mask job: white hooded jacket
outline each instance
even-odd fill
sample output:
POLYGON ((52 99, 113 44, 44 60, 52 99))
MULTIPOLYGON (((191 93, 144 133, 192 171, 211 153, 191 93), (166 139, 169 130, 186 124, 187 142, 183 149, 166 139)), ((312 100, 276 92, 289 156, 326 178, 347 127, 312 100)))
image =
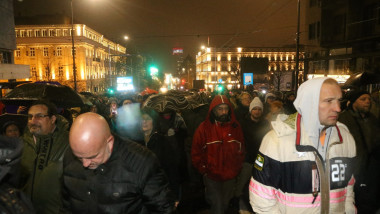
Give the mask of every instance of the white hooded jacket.
POLYGON ((265 136, 260 147, 259 154, 254 164, 255 169, 249 186, 251 207, 257 213, 355 213, 353 189, 354 179, 352 175, 352 161, 355 155, 355 143, 346 126, 340 123, 328 128, 329 136, 326 157, 321 156, 315 146, 319 139, 319 132, 323 127, 319 121, 318 111, 320 90, 323 83, 327 78, 308 80, 299 88, 297 98, 294 103, 298 113, 290 116, 280 115, 272 124, 273 130, 265 136))

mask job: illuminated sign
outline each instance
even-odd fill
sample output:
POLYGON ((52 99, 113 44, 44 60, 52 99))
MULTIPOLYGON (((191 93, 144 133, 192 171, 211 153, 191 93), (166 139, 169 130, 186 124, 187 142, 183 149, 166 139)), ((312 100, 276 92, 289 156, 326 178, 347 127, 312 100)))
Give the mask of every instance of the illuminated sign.
MULTIPOLYGON (((346 82, 349 77, 350 79, 350 75, 327 75, 327 77, 329 77, 336 80, 338 83, 342 84, 346 82)), ((321 74, 309 74, 308 77, 308 79, 318 78, 323 77, 325 77, 325 75, 321 74)))
POLYGON ((134 90, 133 83, 133 77, 131 76, 127 77, 117 77, 117 91, 130 91, 134 90))
POLYGON ((175 55, 179 55, 183 54, 183 48, 173 48, 173 50, 172 54, 175 55))
POLYGON ((252 85, 253 83, 253 73, 244 73, 244 85, 252 85))

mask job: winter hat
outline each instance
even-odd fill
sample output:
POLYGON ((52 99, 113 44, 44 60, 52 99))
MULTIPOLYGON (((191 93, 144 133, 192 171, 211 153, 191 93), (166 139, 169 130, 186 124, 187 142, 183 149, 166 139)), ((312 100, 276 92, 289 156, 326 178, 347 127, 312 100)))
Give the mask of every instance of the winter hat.
POLYGON ((250 104, 249 108, 249 112, 251 112, 254 107, 260 107, 263 111, 263 104, 259 98, 257 97, 255 97, 250 104))
POLYGON ((276 98, 276 95, 272 93, 267 93, 265 97, 265 102, 267 102, 268 97, 272 97, 276 98))
POLYGON ((356 91, 352 91, 349 95, 349 107, 352 107, 353 103, 355 103, 355 102, 358 98, 364 94, 366 94, 370 95, 369 92, 363 90, 360 90, 356 91))

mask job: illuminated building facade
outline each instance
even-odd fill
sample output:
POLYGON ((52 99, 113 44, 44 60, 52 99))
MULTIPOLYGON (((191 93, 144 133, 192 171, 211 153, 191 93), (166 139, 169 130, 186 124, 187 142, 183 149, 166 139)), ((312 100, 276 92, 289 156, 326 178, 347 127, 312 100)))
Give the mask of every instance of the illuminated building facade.
MULTIPOLYGON (((268 68, 266 76, 267 83, 271 85, 275 84, 273 80, 275 75, 279 76, 285 74, 291 78, 292 72, 295 68, 295 60, 296 52, 295 48, 219 48, 203 47, 196 57, 196 80, 205 80, 205 88, 212 91, 216 86, 218 84, 224 84, 229 89, 238 88, 242 88, 242 83, 240 71, 240 61, 241 57, 264 58, 268 58, 268 68)), ((303 52, 300 52, 300 60, 299 67, 300 75, 303 75, 304 65, 303 60, 304 56, 303 52)))
MULTIPOLYGON (((72 47, 71 24, 63 24, 61 25, 16 25, 15 30, 17 48, 14 52, 14 60, 16 64, 23 64, 30 65, 30 78, 25 80, 36 81, 56 81, 62 84, 74 88, 72 47)), ((126 48, 109 40, 101 34, 82 24, 74 24, 75 63, 76 67, 77 91, 104 92, 108 87, 116 85, 116 77, 126 75, 115 69, 116 65, 115 62, 119 60, 120 56, 126 53, 126 48)))

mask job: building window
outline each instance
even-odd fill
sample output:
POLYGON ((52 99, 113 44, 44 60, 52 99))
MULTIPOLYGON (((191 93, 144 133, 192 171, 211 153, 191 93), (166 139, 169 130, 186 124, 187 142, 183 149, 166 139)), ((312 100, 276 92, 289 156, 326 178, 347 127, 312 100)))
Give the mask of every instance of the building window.
POLYGON ((52 29, 49 30, 49 35, 50 37, 54 37, 55 35, 55 31, 52 29))
POLYGON ((313 24, 309 24, 309 34, 308 36, 309 40, 314 40, 316 37, 316 23, 311 23, 313 24))
POLYGON ((57 47, 56 56, 62 56, 62 48, 61 47, 57 47))
POLYGON ((37 66, 33 65, 31 67, 31 77, 37 79, 37 76, 36 67, 37 66))
POLYGON ((26 37, 26 31, 22 30, 21 33, 21 37, 26 37))
POLYGON ((343 34, 345 30, 345 24, 346 26, 345 21, 346 19, 345 14, 340 14, 342 15, 338 15, 334 17, 332 23, 333 29, 333 33, 336 34, 343 34))
POLYGON ((42 37, 46 37, 47 36, 47 32, 44 28, 44 30, 42 30, 42 37))
POLYGON ((32 30, 28 30, 27 33, 27 37, 32 37, 33 35, 32 34, 32 30))
POLYGON ((212 77, 211 75, 211 81, 216 82, 217 82, 218 78, 218 76, 217 75, 213 75, 212 77))
POLYGON ((317 0, 309 0, 309 7, 313 7, 317 5, 317 0))
POLYGON ((35 56, 35 48, 30 48, 30 56, 33 57, 35 56))
POLYGON ((16 57, 20 57, 21 55, 21 53, 20 48, 17 48, 17 50, 15 52, 16 57))
POLYGON ((48 49, 49 48, 45 47, 43 49, 43 56, 48 56, 48 49))
POLYGON ((62 75, 64 75, 63 70, 63 66, 59 66, 58 69, 58 77, 61 81, 62 80, 64 76, 62 75))
POLYGON ((3 64, 8 64, 12 63, 12 52, 4 51, 5 52, 0 52, 0 64, 5 63, 3 64))
POLYGON ((319 39, 320 37, 320 24, 319 20, 316 24, 316 38, 319 39))
POLYGON ((56 32, 56 36, 62 36, 62 32, 61 29, 57 29, 56 32))
POLYGON ((14 31, 16 32, 16 37, 20 37, 20 31, 18 30, 14 31))
POLYGON ((65 29, 63 31, 63 36, 69 36, 68 31, 69 30, 65 29))
POLYGON ((35 30, 35 37, 41 37, 41 31, 39 30, 35 30))

